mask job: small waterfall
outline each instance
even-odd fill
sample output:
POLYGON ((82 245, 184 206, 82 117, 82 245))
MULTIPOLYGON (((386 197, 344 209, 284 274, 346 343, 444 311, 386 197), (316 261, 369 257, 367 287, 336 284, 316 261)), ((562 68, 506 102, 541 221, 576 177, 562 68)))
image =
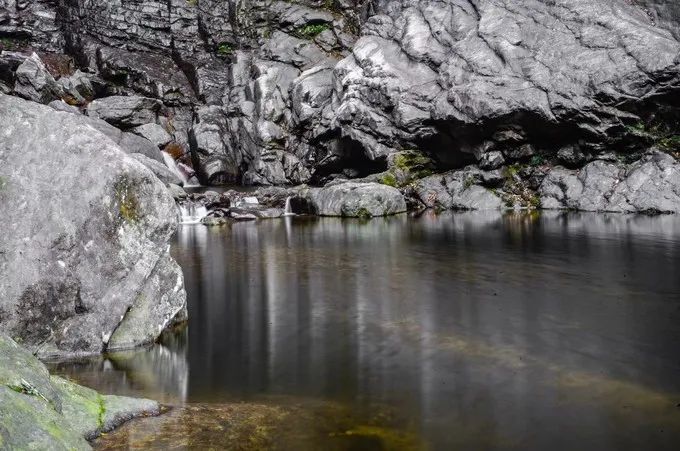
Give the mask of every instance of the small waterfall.
POLYGON ((180 168, 174 158, 168 153, 164 151, 161 151, 164 161, 167 167, 177 175, 184 185, 187 185, 189 178, 180 168))
POLYGON ((295 214, 294 212, 293 214, 291 203, 292 196, 288 196, 286 199, 284 212, 284 216, 294 216, 295 214))
POLYGON ((180 215, 179 218, 180 224, 200 224, 202 219, 207 216, 208 212, 207 208, 203 205, 190 202, 186 202, 179 205, 179 211, 180 215))

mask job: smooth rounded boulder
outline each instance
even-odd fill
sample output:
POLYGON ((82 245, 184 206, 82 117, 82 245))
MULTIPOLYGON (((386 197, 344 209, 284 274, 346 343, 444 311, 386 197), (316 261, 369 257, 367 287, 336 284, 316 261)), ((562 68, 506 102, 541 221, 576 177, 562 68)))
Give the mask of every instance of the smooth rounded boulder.
POLYGON ((348 217, 371 217, 386 216, 405 212, 407 208, 405 200, 400 191, 392 187, 375 183, 345 182, 320 188, 310 188, 301 192, 301 197, 306 200, 313 213, 323 216, 348 217))

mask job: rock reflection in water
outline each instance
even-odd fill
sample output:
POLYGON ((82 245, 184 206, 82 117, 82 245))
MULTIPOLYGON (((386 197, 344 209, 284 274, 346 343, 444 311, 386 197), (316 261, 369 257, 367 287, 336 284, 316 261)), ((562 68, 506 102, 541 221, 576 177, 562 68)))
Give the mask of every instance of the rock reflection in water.
POLYGON ((113 353, 108 355, 70 361, 61 361, 47 362, 50 370, 59 374, 76 379, 86 386, 96 387, 104 393, 151 398, 163 403, 170 404, 182 403, 187 400, 189 376, 189 363, 187 359, 187 331, 185 327, 162 336, 163 343, 144 349, 113 353))

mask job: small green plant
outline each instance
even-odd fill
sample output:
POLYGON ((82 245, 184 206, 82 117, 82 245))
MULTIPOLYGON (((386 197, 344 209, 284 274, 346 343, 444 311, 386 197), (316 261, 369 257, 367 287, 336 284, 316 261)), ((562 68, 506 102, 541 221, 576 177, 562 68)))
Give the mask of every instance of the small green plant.
POLYGON ((433 174, 434 167, 434 161, 417 150, 407 150, 394 155, 394 167, 408 173, 411 179, 420 179, 433 174))
POLYGON ((0 191, 2 191, 6 187, 8 183, 6 179, 4 177, 0 176, 0 191))
POLYGON ((29 382, 22 378, 18 385, 10 385, 7 387, 18 393, 24 394, 42 399, 47 403, 52 404, 43 394, 39 392, 37 388, 35 387, 29 382))
POLYGON ((465 180, 463 186, 464 184, 464 189, 466 190, 473 186, 475 183, 475 177, 473 176, 468 176, 465 180))
POLYGON ((503 170, 503 177, 506 179, 514 179, 514 177, 518 174, 520 170, 520 166, 517 164, 513 164, 515 165, 506 166, 503 170))
POLYGON ((381 176, 379 180, 379 183, 393 187, 397 187, 397 180, 395 176, 395 175, 390 172, 387 172, 381 176))
POLYGON ((541 155, 533 155, 530 161, 530 165, 533 166, 539 166, 545 163, 545 158, 541 155))
POLYGON ((325 24, 308 24, 300 27, 296 30, 295 34, 301 38, 312 39, 314 38, 324 31, 329 30, 329 25, 324 23, 325 24))
POLYGON ((534 194, 529 200, 529 202, 530 206, 534 209, 539 209, 541 206, 541 202, 540 197, 536 194, 534 194))
POLYGON ((656 144, 664 150, 676 151, 680 151, 680 135, 672 135, 660 139, 656 144))
POLYGON ((228 56, 232 54, 234 50, 232 46, 228 43, 220 43, 217 48, 217 53, 220 55, 224 56, 228 56))

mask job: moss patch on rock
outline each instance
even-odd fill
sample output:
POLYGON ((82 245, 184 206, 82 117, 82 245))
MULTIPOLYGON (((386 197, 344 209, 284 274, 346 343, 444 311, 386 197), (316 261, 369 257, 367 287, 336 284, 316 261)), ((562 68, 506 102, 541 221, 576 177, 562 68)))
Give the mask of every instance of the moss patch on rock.
POLYGON ((137 222, 141 216, 139 202, 135 193, 133 183, 127 176, 121 176, 114 186, 114 191, 120 217, 124 221, 131 223, 137 222))
POLYGON ((429 176, 433 174, 436 167, 433 160, 419 151, 415 150, 407 150, 392 154, 388 158, 388 170, 379 177, 378 181, 383 184, 390 186, 399 188, 404 187, 415 181, 429 176))
POLYGON ((34 449, 79 450, 91 449, 87 441, 133 417, 158 413, 158 404, 153 401, 102 395, 95 391, 57 376, 50 376, 46 368, 37 358, 10 339, 0 334, 0 449, 34 449))
POLYGON ((324 31, 329 30, 329 25, 324 23, 320 24, 308 24, 300 27, 295 30, 295 35, 301 38, 309 39, 313 39, 324 31))

